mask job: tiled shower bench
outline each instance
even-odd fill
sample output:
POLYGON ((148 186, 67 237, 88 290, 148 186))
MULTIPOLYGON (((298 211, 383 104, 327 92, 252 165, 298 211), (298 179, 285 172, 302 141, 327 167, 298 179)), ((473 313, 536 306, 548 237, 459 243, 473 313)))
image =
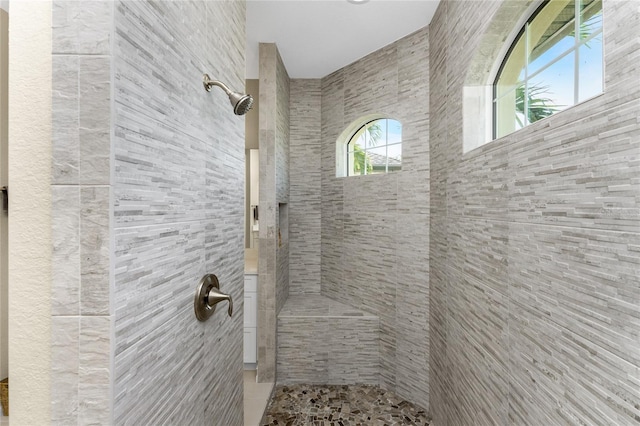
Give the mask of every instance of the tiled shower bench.
POLYGON ((278 316, 277 349, 277 383, 282 384, 379 384, 379 318, 373 315, 321 295, 290 295, 278 316))

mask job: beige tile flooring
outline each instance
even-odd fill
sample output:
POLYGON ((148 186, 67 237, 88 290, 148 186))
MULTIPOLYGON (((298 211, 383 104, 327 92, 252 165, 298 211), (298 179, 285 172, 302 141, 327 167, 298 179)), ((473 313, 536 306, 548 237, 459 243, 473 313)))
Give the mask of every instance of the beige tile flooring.
POLYGON ((272 383, 256 383, 256 370, 244 370, 244 426, 259 426, 259 424, 268 401, 274 384, 272 383))

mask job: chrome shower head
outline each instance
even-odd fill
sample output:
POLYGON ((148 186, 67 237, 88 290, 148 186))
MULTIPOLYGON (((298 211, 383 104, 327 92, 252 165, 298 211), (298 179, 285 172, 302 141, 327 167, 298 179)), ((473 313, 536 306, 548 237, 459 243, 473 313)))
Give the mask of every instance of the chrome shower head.
POLYGON ((215 80, 211 80, 207 74, 204 74, 203 79, 203 83, 205 90, 209 92, 213 86, 217 86, 224 90, 227 95, 228 95, 230 102, 234 109, 234 114, 239 115, 244 115, 250 110, 254 102, 252 96, 247 94, 244 94, 232 91, 222 82, 215 80))
POLYGON ((230 101, 234 109, 234 113, 237 115, 244 115, 250 110, 253 105, 254 100, 251 95, 246 94, 244 95, 240 93, 232 92, 229 96, 230 101))

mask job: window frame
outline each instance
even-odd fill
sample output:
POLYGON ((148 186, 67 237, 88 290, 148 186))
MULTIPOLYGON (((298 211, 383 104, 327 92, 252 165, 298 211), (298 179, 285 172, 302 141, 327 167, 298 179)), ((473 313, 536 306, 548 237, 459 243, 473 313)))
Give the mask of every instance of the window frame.
MULTIPOLYGON (((403 140, 402 135, 402 123, 397 119, 386 116, 382 116, 376 115, 375 117, 367 116, 355 121, 349 128, 352 128, 357 125, 356 129, 349 132, 344 144, 344 177, 364 176, 376 174, 383 175, 402 170, 402 154, 400 156, 400 165, 398 169, 394 170, 389 170, 389 152, 388 148, 391 146, 399 146, 402 153, 403 140), (386 120, 385 131, 384 144, 374 147, 377 148, 385 147, 385 167, 384 172, 366 174, 366 162, 363 174, 351 174, 350 161, 351 153, 356 151, 350 149, 352 143, 355 143, 361 134, 366 134, 366 127, 373 123, 382 120, 386 120), (400 141, 389 143, 389 122, 391 121, 398 123, 400 130, 400 141), (358 126, 356 123, 360 123, 358 126)), ((363 149, 364 153, 372 149, 365 146, 363 149)))
POLYGON ((533 78, 554 64, 572 54, 574 55, 573 67, 574 89, 574 96, 573 103, 564 109, 553 113, 549 117, 598 96, 602 95, 605 91, 604 29, 604 9, 602 5, 600 12, 603 16, 600 28, 583 41, 577 36, 580 24, 581 6, 583 0, 573 0, 575 13, 573 19, 575 41, 571 47, 548 61, 544 66, 538 69, 530 76, 527 72, 529 64, 529 58, 526 53, 528 49, 526 37, 528 26, 539 16, 540 12, 552 2, 551 0, 543 0, 534 6, 533 12, 515 27, 520 29, 510 38, 511 42, 505 53, 500 56, 501 60, 491 81, 491 141, 507 136, 536 122, 529 122, 527 115, 527 98, 526 93, 527 83, 533 78), (525 37, 525 58, 524 62, 525 76, 522 81, 525 87, 524 111, 525 123, 520 129, 516 129, 498 137, 498 107, 497 102, 498 82, 511 55, 522 37, 525 37), (598 36, 602 36, 602 92, 582 100, 579 99, 579 72, 580 68, 579 53, 580 48, 598 36))

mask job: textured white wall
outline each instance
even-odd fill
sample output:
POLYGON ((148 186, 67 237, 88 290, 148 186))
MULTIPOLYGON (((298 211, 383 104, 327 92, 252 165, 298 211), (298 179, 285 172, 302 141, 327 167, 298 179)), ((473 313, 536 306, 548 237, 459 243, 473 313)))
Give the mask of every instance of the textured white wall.
POLYGON ((51 4, 47 2, 14 2, 11 7, 10 31, 11 35, 10 46, 11 56, 10 67, 9 100, 11 107, 9 114, 9 156, 11 160, 9 171, 11 218, 9 225, 9 321, 10 409, 12 425, 29 425, 48 424, 50 416, 50 358, 51 216, 50 177, 51 173, 51 18, 51 4))
MULTIPOLYGON (((0 135, 0 187, 8 184, 7 156, 8 140, 8 13, 4 9, 0 13, 0 135)), ((8 243, 7 239, 8 229, 8 215, 0 211, 0 380, 8 376, 8 277, 7 273, 8 267, 8 243)))

